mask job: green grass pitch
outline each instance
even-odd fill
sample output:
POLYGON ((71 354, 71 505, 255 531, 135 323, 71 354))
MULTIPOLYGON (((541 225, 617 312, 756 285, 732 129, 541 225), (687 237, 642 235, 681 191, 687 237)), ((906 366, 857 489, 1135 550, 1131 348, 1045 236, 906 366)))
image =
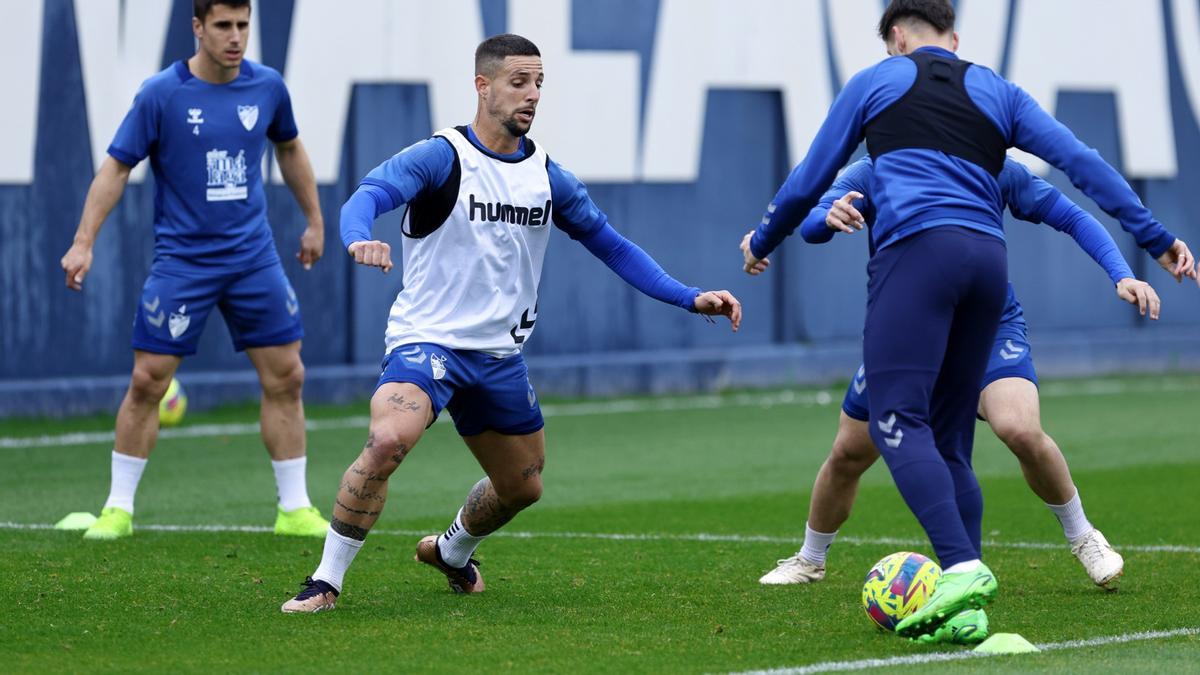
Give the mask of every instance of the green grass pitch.
MULTIPOLYGON (((1013 456, 980 424, 974 456, 986 498, 985 558, 1000 580, 1001 595, 989 611, 993 632, 1018 632, 1031 641, 1061 647, 1043 654, 927 663, 928 656, 957 649, 918 646, 874 630, 858 603, 862 579, 875 560, 898 549, 931 552, 880 462, 867 474, 852 518, 831 551, 827 581, 807 587, 761 587, 756 578, 799 547, 811 481, 834 436, 840 391, 645 399, 626 406, 566 402, 548 405, 546 487, 543 499, 478 551, 489 590, 475 598, 452 595, 439 575, 411 560, 418 536, 443 530, 480 472, 449 424, 436 424, 392 479, 386 512, 352 568, 336 612, 286 617, 277 610, 320 559, 321 540, 282 539, 259 531, 198 531, 197 526, 270 526, 275 491, 268 461, 256 435, 232 432, 161 440, 138 493, 135 537, 114 543, 83 542, 77 534, 23 527, 51 523, 70 511, 98 511, 108 490, 110 442, 0 450, 0 584, 7 606, 0 614, 0 668, 7 672, 730 672, 904 657, 918 659, 901 670, 1192 672, 1200 665, 1200 636, 1196 632, 1086 646, 1070 642, 1199 627, 1200 457, 1192 429, 1200 378, 1051 382, 1043 388, 1043 423, 1067 454, 1089 516, 1126 557, 1126 575, 1117 594, 1094 588, 1069 552, 1056 521, 1025 486, 1013 456), (178 531, 149 528, 153 525, 188 526, 178 531)), ((367 411, 363 406, 310 409, 310 420, 326 423, 309 434, 309 485, 315 503, 328 515, 339 476, 361 447, 366 431, 335 422, 367 411)), ((110 431, 111 418, 58 422, 0 422, 0 440, 77 431, 110 431)), ((253 407, 190 415, 187 425, 254 421, 253 407)))

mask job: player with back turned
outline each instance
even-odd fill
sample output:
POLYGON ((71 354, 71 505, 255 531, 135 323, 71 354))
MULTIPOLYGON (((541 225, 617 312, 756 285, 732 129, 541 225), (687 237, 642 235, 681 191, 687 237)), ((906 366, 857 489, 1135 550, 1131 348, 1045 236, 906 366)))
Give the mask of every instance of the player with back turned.
POLYGON ((1020 147, 1064 171, 1076 186, 1122 223, 1153 257, 1168 257, 1174 275, 1196 278, 1190 252, 1152 217, 1120 175, 1025 93, 990 70, 958 59, 953 7, 948 0, 892 0, 878 26, 891 57, 855 75, 838 96, 807 154, 778 192, 760 226, 743 238, 743 269, 754 275, 766 270, 769 255, 808 213, 864 138, 874 164, 876 224, 871 236, 877 252, 869 263, 868 305, 864 333, 864 369, 871 388, 869 431, 900 492, 925 531, 945 572, 933 595, 921 609, 897 625, 898 634, 911 637, 934 633, 950 618, 995 599, 998 581, 981 559, 982 496, 970 462, 981 383, 1006 298, 1007 264, 1002 225, 1002 198, 998 180, 1008 147, 1020 147))
MULTIPOLYGON (((982 384, 978 414, 1016 456, 1028 484, 1058 520, 1071 550, 1095 585, 1114 590, 1125 562, 1088 518, 1066 460, 1055 441, 1042 429, 1037 375, 1023 311, 1010 282, 1003 314, 982 384)), ((841 409, 836 437, 831 451, 814 480, 802 549, 759 579, 765 585, 821 582, 826 572, 826 554, 852 509, 861 475, 880 457, 869 435, 870 388, 862 366, 851 378, 841 409)), ((1137 305, 1140 312, 1154 321, 1159 317, 1160 301, 1153 287, 1136 279, 1112 237, 1096 219, 1047 182, 1010 158, 997 178, 1005 204, 1017 219, 1043 223, 1070 236, 1106 273, 1121 300, 1137 305)), ((872 159, 863 157, 846 168, 801 224, 801 235, 807 243, 819 244, 831 241, 836 231, 849 234, 875 225, 872 159)), ((983 609, 959 613, 921 640, 970 644, 988 638, 988 621, 983 609)))
POLYGON ((393 305, 388 324, 383 372, 371 401, 371 424, 364 449, 343 476, 320 564, 296 597, 282 604, 283 613, 333 610, 346 572, 387 501, 389 478, 444 407, 486 475, 471 488, 463 506, 443 534, 427 536, 416 545, 416 559, 441 571, 455 592, 483 592, 485 583, 473 554, 479 543, 541 497, 545 446, 542 415, 520 351, 534 329, 542 263, 553 224, 588 249, 629 284, 657 300, 697 313, 728 316, 735 331, 742 320, 740 303, 726 291, 703 292, 672 279, 648 254, 616 232, 578 179, 550 158, 528 135, 540 100, 543 72, 539 49, 526 38, 499 34, 480 43, 475 56, 477 114, 470 125, 447 129, 409 147, 370 172, 342 209, 342 240, 357 263, 391 269, 390 246, 371 238, 372 222, 381 214, 405 205, 403 252, 404 287, 393 305))
POLYGON ((275 533, 319 537, 327 523, 309 501, 306 484, 306 433, 301 392, 305 373, 299 350, 303 333, 297 298, 283 270, 267 218, 260 166, 268 141, 273 145, 282 175, 304 212, 309 225, 301 237, 298 259, 308 270, 323 254, 324 229, 313 172, 296 127, 286 86, 277 71, 244 59, 251 16, 250 0, 194 0, 193 29, 198 47, 194 57, 174 63, 143 83, 90 187, 73 245, 61 259, 68 287, 80 291, 92 262, 92 251, 100 226, 122 195, 132 168, 148 157, 155 177, 155 256, 138 305, 133 331, 134 364, 130 384, 117 416, 109 496, 97 522, 83 535, 88 539, 113 539, 132 535, 134 495, 158 435, 158 405, 183 357, 194 354, 209 313, 220 308, 236 350, 246 352, 261 381, 261 435, 272 461, 278 493, 275 533))

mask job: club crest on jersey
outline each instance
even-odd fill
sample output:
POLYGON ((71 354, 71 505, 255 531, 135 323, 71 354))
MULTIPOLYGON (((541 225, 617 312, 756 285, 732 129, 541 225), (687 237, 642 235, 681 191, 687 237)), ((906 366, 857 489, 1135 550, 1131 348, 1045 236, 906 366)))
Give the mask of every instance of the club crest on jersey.
POLYGON ((168 324, 169 331, 173 339, 178 339, 187 329, 190 324, 190 318, 186 313, 186 305, 181 305, 177 312, 172 312, 169 317, 168 324))
POLYGON ((470 221, 491 222, 505 222, 518 225, 533 227, 548 225, 551 216, 552 200, 547 200, 543 206, 529 207, 506 204, 500 202, 490 203, 479 201, 474 194, 469 194, 469 217, 470 221))
POLYGON ((434 380, 440 380, 445 376, 446 372, 445 364, 446 358, 444 355, 436 354, 430 354, 430 364, 434 380))
POLYGON ((247 131, 253 130, 257 122, 259 114, 259 109, 257 105, 248 106, 238 105, 237 112, 242 124, 247 131))

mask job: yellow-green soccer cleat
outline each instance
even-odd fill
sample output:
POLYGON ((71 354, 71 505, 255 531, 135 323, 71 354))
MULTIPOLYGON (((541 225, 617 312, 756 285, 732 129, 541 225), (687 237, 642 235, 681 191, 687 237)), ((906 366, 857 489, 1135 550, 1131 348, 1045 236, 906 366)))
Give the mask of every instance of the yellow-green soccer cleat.
POLYGON ((936 631, 939 626, 966 609, 980 609, 993 600, 997 594, 998 586, 995 576, 987 566, 982 563, 973 571, 948 574, 943 574, 939 580, 932 596, 918 611, 901 621, 896 627, 896 633, 902 637, 915 637, 936 631))
POLYGON ((279 508, 273 531, 276 535, 295 536, 324 537, 329 527, 329 522, 323 518, 316 507, 310 506, 286 512, 279 508))
POLYGON ((983 609, 969 609, 961 612, 943 623, 933 632, 919 636, 916 641, 925 644, 934 644, 939 643, 965 645, 973 645, 983 642, 989 635, 988 617, 983 609))
POLYGON ((83 535, 83 539, 94 540, 111 540, 131 536, 133 532, 132 519, 132 514, 118 507, 104 507, 98 520, 87 529, 83 535))

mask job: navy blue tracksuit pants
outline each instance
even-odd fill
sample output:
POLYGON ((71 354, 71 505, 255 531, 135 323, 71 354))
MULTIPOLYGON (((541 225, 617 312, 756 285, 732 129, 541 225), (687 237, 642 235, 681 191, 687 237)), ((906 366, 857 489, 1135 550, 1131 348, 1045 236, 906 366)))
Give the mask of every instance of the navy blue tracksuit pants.
POLYGON ((867 316, 864 331, 865 376, 871 387, 870 432, 901 494, 925 530, 943 568, 980 557, 983 498, 971 465, 973 434, 981 384, 1006 298, 1007 264, 1005 244, 996 237, 965 228, 941 226, 920 232, 882 249, 870 260, 867 316))

